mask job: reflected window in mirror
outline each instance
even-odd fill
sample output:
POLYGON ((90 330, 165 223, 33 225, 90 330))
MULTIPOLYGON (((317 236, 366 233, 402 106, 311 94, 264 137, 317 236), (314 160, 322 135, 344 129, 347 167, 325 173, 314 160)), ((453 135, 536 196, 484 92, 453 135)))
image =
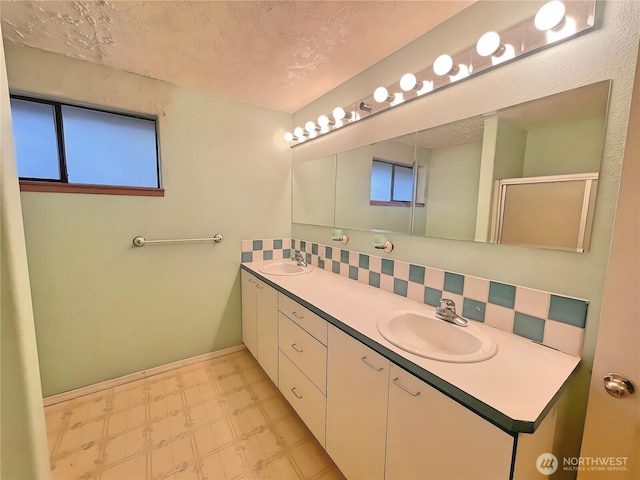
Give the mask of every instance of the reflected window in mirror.
POLYGON ((372 162, 370 205, 389 206, 403 206, 410 207, 413 194, 413 167, 397 164, 374 158, 372 162))

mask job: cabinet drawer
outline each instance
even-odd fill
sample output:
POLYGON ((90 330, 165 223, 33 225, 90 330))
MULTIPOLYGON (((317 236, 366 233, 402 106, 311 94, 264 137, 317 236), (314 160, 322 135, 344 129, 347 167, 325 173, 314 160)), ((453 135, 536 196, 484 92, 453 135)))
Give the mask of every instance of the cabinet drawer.
POLYGON ((280 292, 279 297, 279 309, 280 311, 314 337, 324 345, 327 346, 327 322, 317 315, 280 292))
POLYGON ((309 380, 288 358, 287 356, 280 352, 279 365, 279 387, 284 396, 324 448, 325 442, 326 398, 309 380))
POLYGON ((311 381, 321 392, 326 394, 326 368, 327 348, 299 326, 281 313, 279 315, 279 348, 311 381))

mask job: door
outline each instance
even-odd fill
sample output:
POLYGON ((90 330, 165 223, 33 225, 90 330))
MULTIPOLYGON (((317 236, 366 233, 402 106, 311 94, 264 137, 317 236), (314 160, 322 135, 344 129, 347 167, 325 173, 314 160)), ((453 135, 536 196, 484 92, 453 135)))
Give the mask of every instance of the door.
POLYGON ((640 199, 640 109, 640 57, 636 67, 636 72, 618 202, 612 244, 604 291, 602 309, 590 389, 585 427, 580 457, 616 458, 616 467, 622 467, 606 476, 606 472, 591 470, 578 471, 579 480, 608 478, 636 480, 640 477, 640 394, 640 355, 637 348, 640 343, 640 302, 637 297, 640 290, 640 214, 639 209, 640 199), (635 393, 622 399, 607 394, 602 378, 610 373, 617 373, 627 376, 635 387, 635 393))

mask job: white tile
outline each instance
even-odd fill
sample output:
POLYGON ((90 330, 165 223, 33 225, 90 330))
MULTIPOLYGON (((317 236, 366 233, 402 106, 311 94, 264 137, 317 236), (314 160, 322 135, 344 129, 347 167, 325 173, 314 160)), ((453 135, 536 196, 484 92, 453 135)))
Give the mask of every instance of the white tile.
POLYGON ((409 277, 410 264, 405 262, 399 261, 394 261, 394 277, 404 280, 408 281, 409 277))
POLYGON ((424 302, 424 285, 413 282, 408 282, 408 298, 421 304, 425 303, 424 302))
POLYGON ((549 318, 548 317, 550 298, 550 293, 542 291, 518 286, 516 289, 515 300, 515 310, 519 312, 523 313, 543 319, 549 318))
POLYGON ((291 248, 291 238, 284 238, 286 239, 282 239, 282 248, 285 249, 291 248))
POLYGON ((584 329, 552 320, 546 320, 544 332, 543 343, 546 345, 572 355, 581 356, 584 338, 584 329))
POLYGON ((511 333, 513 332, 514 320, 515 311, 495 304, 487 303, 485 313, 485 324, 492 326, 511 333))
POLYGON ((349 251, 349 264, 357 267, 358 265, 359 267, 359 252, 355 251, 349 251))
MULTIPOLYGON (((276 260, 283 260, 283 250, 281 249, 275 249, 277 250, 273 250, 273 259, 276 260)), ((316 263, 317 265, 317 262, 316 263)))
POLYGON ((375 272, 380 273, 381 271, 381 266, 382 258, 378 256, 370 256, 369 259, 369 270, 375 272))
POLYGON ((367 269, 362 268, 358 268, 358 281, 363 284, 368 285, 369 283, 369 270, 367 269))
POLYGON ((444 272, 443 270, 427 267, 425 270, 425 285, 438 290, 443 290, 444 284, 444 272))
POLYGON ((394 281, 393 277, 388 275, 381 274, 380 277, 380 288, 386 291, 393 293, 394 281))
POLYGON ((263 250, 272 250, 273 248, 273 239, 264 239, 263 242, 263 250))
POLYGON ((465 297, 484 302, 486 303, 488 300, 490 281, 486 279, 470 276, 465 276, 463 293, 465 297))
POLYGON ((343 276, 348 277, 349 273, 349 265, 345 263, 340 262, 340 275, 343 276))
POLYGON ((253 241, 251 240, 242 240, 241 243, 241 251, 244 252, 250 252, 254 249, 252 249, 253 241))

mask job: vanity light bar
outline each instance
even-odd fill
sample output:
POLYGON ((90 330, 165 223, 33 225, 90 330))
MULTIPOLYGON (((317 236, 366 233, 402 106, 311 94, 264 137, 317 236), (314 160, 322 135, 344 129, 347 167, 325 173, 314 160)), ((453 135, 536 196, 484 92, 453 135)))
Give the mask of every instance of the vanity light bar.
POLYGON ((293 133, 287 132, 283 138, 293 146, 333 131, 367 117, 378 113, 498 66, 503 63, 550 46, 573 37, 593 27, 594 23, 596 0, 577 0, 564 3, 559 0, 553 0, 544 4, 534 16, 500 32, 492 31, 483 34, 474 46, 453 55, 445 53, 437 57, 431 66, 417 73, 407 73, 401 77, 400 82, 386 87, 380 86, 370 96, 347 107, 336 107, 330 115, 321 115, 316 122, 310 121, 305 124, 305 128, 297 127, 293 133))

